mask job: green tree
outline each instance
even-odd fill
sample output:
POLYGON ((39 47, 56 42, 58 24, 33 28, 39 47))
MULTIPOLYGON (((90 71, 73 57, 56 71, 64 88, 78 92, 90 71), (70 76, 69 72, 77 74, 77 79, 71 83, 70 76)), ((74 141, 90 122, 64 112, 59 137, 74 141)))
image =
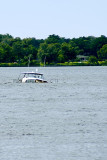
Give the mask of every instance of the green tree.
POLYGON ((42 43, 45 41, 43 40, 38 40, 34 38, 26 38, 22 40, 23 47, 25 47, 31 45, 35 47, 35 48, 39 48, 41 42, 42 43))
POLYGON ((69 43, 65 43, 67 42, 63 43, 62 42, 61 48, 59 53, 61 54, 59 55, 63 55, 64 59, 64 61, 68 61, 73 60, 76 58, 76 48, 69 43))
POLYGON ((75 46, 79 47, 80 51, 79 54, 82 55, 88 56, 91 55, 91 44, 95 38, 91 36, 87 37, 85 37, 73 38, 72 41, 77 45, 75 46))
POLYGON ((102 60, 105 59, 107 59, 107 44, 106 44, 101 47, 103 48, 99 48, 101 49, 96 53, 98 54, 98 58, 102 60))
POLYGON ((4 43, 8 43, 9 40, 13 38, 11 35, 7 34, 3 35, 0 35, 0 41, 4 43))
POLYGON ((38 51, 38 57, 41 62, 45 62, 43 61, 46 60, 46 62, 50 63, 53 62, 57 62, 58 52, 59 52, 60 44, 56 43, 46 44, 48 43, 42 43, 40 46, 39 50, 38 51))
POLYGON ((63 55, 61 48, 60 51, 58 53, 58 57, 57 58, 58 62, 63 63, 65 61, 64 54, 63 55))
POLYGON ((11 62, 13 60, 12 53, 12 49, 8 44, 4 43, 3 43, 1 44, 0 45, 0 62, 11 62))
POLYGON ((47 50, 48 44, 44 43, 41 43, 39 48, 38 51, 37 56, 40 62, 44 62, 44 61, 48 55, 47 50))
POLYGON ((101 49, 99 48, 102 48, 103 45, 107 44, 107 37, 106 37, 102 35, 101 37, 95 38, 91 44, 90 49, 91 47, 91 55, 93 55, 97 57, 98 57, 98 56, 97 52, 101 49))
POLYGON ((23 47, 21 41, 16 41, 18 42, 14 42, 12 46, 12 51, 14 56, 14 60, 19 62, 19 64, 21 60, 24 56, 24 54, 23 47))
POLYGON ((45 41, 47 44, 58 43, 62 42, 61 41, 61 39, 58 35, 52 34, 54 35, 50 35, 45 41))
POLYGON ((24 54, 24 59, 22 60, 26 61, 29 57, 30 54, 31 56, 30 55, 31 59, 32 60, 36 60, 37 58, 37 49, 32 45, 28 45, 27 47, 23 48, 23 53, 24 51, 23 56, 24 54))
POLYGON ((94 56, 90 56, 88 62, 90 63, 88 64, 94 65, 98 65, 98 59, 94 56))

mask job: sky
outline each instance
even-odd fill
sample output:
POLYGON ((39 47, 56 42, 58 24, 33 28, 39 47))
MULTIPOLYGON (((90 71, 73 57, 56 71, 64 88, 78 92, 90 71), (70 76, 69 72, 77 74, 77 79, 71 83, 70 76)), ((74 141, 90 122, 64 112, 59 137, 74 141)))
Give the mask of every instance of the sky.
POLYGON ((28 38, 34 37, 37 39, 45 39, 50 35, 54 34, 60 36, 60 37, 71 38, 75 38, 91 36, 99 37, 99 36, 103 35, 107 36, 107 0, 0 0, 0 34, 9 34, 13 36, 13 37, 28 38))

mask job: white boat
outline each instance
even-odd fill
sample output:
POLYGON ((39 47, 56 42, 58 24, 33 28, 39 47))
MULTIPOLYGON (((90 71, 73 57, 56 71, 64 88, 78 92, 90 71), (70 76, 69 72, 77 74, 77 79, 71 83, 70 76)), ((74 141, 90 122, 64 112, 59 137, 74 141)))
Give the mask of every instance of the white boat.
POLYGON ((36 72, 24 72, 20 74, 19 78, 19 82, 26 83, 31 83, 29 82, 36 83, 47 83, 46 79, 45 81, 44 78, 43 74, 36 72))

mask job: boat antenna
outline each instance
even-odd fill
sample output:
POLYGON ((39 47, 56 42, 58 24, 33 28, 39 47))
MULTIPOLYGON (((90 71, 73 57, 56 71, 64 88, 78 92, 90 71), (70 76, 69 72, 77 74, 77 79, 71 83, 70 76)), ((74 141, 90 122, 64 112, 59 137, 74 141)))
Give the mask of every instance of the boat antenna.
POLYGON ((36 68, 36 73, 38 73, 38 68, 36 68))

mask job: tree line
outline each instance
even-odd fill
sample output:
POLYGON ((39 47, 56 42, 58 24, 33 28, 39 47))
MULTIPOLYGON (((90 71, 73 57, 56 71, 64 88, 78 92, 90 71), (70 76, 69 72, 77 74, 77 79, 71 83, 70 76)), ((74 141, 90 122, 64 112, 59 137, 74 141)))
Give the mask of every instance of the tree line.
POLYGON ((90 36, 86 37, 82 37, 69 39, 55 35, 54 34, 45 39, 27 38, 22 39, 18 37, 14 38, 11 35, 7 34, 4 35, 0 34, 0 63, 19 63, 17 64, 24 63, 26 66, 30 57, 31 64, 34 65, 41 63, 45 63, 44 62, 48 64, 54 63, 61 63, 68 62, 79 61, 78 56, 79 55, 93 57, 93 59, 102 60, 107 60, 107 37, 103 35, 99 37, 90 36))

